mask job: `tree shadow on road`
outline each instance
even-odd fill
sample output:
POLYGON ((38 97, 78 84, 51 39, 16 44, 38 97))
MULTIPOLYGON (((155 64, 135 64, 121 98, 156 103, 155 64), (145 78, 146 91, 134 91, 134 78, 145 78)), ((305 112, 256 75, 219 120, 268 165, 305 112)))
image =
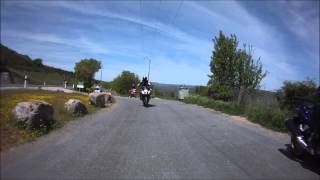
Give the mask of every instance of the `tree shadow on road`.
POLYGON ((298 163, 304 168, 314 172, 319 175, 320 175, 320 158, 318 157, 311 157, 310 155, 306 155, 300 158, 296 157, 292 154, 290 144, 285 144, 286 148, 281 148, 277 150, 279 151, 288 158, 298 163))

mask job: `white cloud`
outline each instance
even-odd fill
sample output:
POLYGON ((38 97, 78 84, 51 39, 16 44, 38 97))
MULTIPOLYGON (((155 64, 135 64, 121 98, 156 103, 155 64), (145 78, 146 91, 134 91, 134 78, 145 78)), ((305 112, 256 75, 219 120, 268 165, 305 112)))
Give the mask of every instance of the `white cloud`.
MULTIPOLYGON (((248 43, 254 45, 256 55, 260 56, 265 68, 270 73, 264 81, 266 89, 273 89, 279 87, 284 79, 296 79, 301 77, 301 71, 290 61, 292 57, 285 48, 286 43, 276 36, 282 33, 270 25, 258 19, 235 1, 222 2, 218 1, 199 1, 195 2, 189 1, 184 2, 181 12, 182 18, 174 24, 168 23, 164 17, 170 17, 176 10, 168 5, 172 2, 162 2, 161 8, 163 12, 158 16, 152 16, 146 13, 141 17, 139 13, 139 2, 120 3, 96 1, 92 2, 63 1, 51 2, 44 2, 32 1, 27 3, 16 3, 26 9, 31 7, 32 11, 47 9, 65 9, 72 16, 60 19, 65 22, 73 22, 81 26, 77 31, 69 27, 61 27, 75 32, 76 39, 53 32, 36 33, 13 29, 6 25, 1 35, 27 39, 42 43, 46 42, 59 44, 79 50, 79 54, 86 53, 101 54, 109 60, 106 64, 111 65, 112 69, 106 70, 106 77, 110 80, 124 69, 131 69, 141 76, 145 74, 145 69, 142 58, 146 56, 152 56, 154 69, 152 75, 155 81, 177 83, 206 84, 209 71, 209 64, 212 48, 211 38, 216 35, 219 29, 223 30, 226 34, 235 33, 238 37, 241 43, 248 43), (94 34, 104 32, 108 34, 97 38, 94 34), (139 39, 142 27, 144 35, 143 40, 139 39), (174 10, 171 14, 162 14, 170 9, 174 10), (141 49, 140 41, 145 41, 145 45, 141 49), (126 33, 127 37, 121 37, 122 33, 126 33), (110 59, 110 55, 119 58, 110 59), (122 61, 125 56, 128 60, 122 61), (118 33, 113 35, 110 31, 118 33), (103 23, 107 19, 109 23, 103 23)), ((305 34, 312 33, 319 37, 319 29, 313 30, 314 21, 307 22, 306 16, 302 16, 295 10, 284 10, 294 18, 289 20, 286 25, 292 32, 306 41, 311 39, 305 34)), ((143 2, 151 5, 145 7, 146 12, 148 7, 152 8, 156 7, 152 3, 143 2)), ((307 52, 313 57, 314 50, 307 52)), ((315 47, 320 47, 317 42, 315 47)), ((296 3, 294 6, 301 7, 296 3)))
POLYGON ((77 39, 64 38, 58 35, 56 35, 48 33, 36 33, 21 31, 7 29, 2 33, 7 37, 12 37, 26 39, 30 40, 44 43, 46 42, 64 45, 79 48, 88 52, 95 53, 103 54, 107 54, 108 52, 108 47, 102 44, 96 43, 98 42, 93 42, 85 37, 80 37, 77 39))

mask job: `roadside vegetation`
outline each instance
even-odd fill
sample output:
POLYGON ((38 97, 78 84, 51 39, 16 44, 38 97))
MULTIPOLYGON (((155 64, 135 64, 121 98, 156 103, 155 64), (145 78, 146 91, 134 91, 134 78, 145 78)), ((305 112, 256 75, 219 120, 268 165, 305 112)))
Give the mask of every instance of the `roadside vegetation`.
POLYGON ((132 84, 135 84, 136 88, 140 82, 140 80, 139 76, 132 72, 124 70, 120 75, 119 75, 115 78, 113 80, 109 85, 108 89, 110 89, 110 88, 118 93, 119 95, 128 96, 129 92, 129 91, 132 87, 132 84))
POLYGON ((213 109, 227 114, 247 117, 247 119, 253 122, 273 130, 280 131, 284 132, 286 129, 284 123, 285 118, 288 113, 280 109, 276 104, 272 105, 265 105, 261 104, 255 107, 246 107, 238 104, 232 101, 228 102, 220 100, 216 100, 208 97, 196 95, 194 96, 190 96, 185 98, 183 102, 190 104, 196 104, 204 107, 213 109))
POLYGON ((94 77, 95 73, 99 71, 102 67, 101 62, 95 59, 89 58, 91 59, 83 59, 76 63, 74 69, 75 73, 75 80, 74 84, 78 84, 78 82, 83 82, 85 92, 91 92, 93 91, 92 87, 93 87, 95 82, 94 77))
POLYGON ((236 35, 226 36, 221 30, 218 37, 213 38, 214 48, 211 58, 210 67, 211 72, 210 79, 207 86, 199 86, 195 88, 195 95, 184 98, 184 103, 195 104, 229 114, 243 116, 249 120, 270 129, 278 131, 285 132, 286 128, 284 123, 286 118, 295 114, 294 110, 297 105, 304 101, 320 102, 319 88, 317 89, 316 83, 309 79, 299 82, 285 81, 282 87, 276 92, 271 92, 260 90, 260 84, 262 79, 266 77, 268 73, 263 70, 263 66, 260 62, 260 58, 254 60, 253 50, 252 46, 248 46, 244 45, 242 49, 238 47, 238 41, 236 35))
POLYGON ((49 131, 64 126, 68 122, 78 117, 68 112, 64 108, 64 103, 69 99, 78 99, 82 101, 86 106, 88 110, 89 114, 95 112, 99 109, 89 104, 89 99, 87 95, 75 94, 71 94, 60 92, 55 92, 39 90, 38 91, 32 90, 12 90, 8 91, 1 91, 0 112, 0 117, 1 147, 0 152, 11 147, 18 144, 33 140, 38 137, 49 132, 49 131), (17 105, 17 103, 30 100, 43 100, 53 105, 54 111, 54 122, 50 130, 46 129, 34 130, 29 130, 24 128, 19 125, 13 117, 11 112, 13 108, 17 105))

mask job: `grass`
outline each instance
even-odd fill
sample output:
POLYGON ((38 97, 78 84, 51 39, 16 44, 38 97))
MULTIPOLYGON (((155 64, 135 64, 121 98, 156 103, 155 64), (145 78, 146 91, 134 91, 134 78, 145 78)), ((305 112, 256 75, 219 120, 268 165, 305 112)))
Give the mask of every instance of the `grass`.
POLYGON ((241 106, 233 102, 227 102, 211 99, 207 97, 201 96, 189 96, 184 99, 184 102, 190 104, 196 104, 205 107, 217 110, 227 114, 233 115, 237 115, 246 117, 250 121, 261 125, 265 127, 276 131, 285 132, 286 128, 284 124, 285 117, 287 116, 287 113, 282 111, 277 104, 271 105, 265 105, 261 104, 257 106, 253 107, 247 107, 241 106))
POLYGON ((217 110, 228 114, 235 115, 242 115, 244 112, 244 108, 235 103, 231 102, 226 102, 218 100, 214 100, 207 97, 201 96, 187 96, 189 97, 185 97, 184 102, 190 104, 196 104, 205 107, 217 110))
POLYGON ((55 129, 61 127, 68 122, 78 117, 68 112, 64 108, 64 103, 69 99, 78 99, 82 101, 86 106, 89 113, 96 112, 99 108, 89 105, 89 101, 88 96, 77 94, 71 94, 60 92, 55 92, 39 90, 38 91, 30 90, 12 90, 8 91, 1 91, 0 110, 0 122, 1 142, 0 151, 7 149, 15 145, 30 141, 44 134, 48 133, 48 131, 38 130, 29 130, 22 127, 15 120, 11 112, 17 103, 25 101, 34 100, 42 100, 47 102, 53 105, 54 111, 54 121, 53 125, 51 129, 55 129))
POLYGON ((283 112, 279 107, 267 106, 259 106, 249 110, 247 114, 247 118, 251 121, 255 123, 257 123, 267 128, 277 131, 284 132, 287 130, 285 126, 284 121, 286 117, 287 113, 283 112))
POLYGON ((70 73, 62 73, 58 71, 55 71, 54 68, 34 68, 29 70, 27 69, 22 69, 27 67, 19 68, 15 68, 17 69, 11 68, 8 69, 13 73, 13 75, 17 78, 19 78, 23 80, 25 75, 28 75, 29 79, 29 82, 33 84, 38 84, 42 85, 45 81, 47 85, 56 85, 63 86, 64 80, 65 77, 69 82, 69 86, 71 84, 72 80, 72 74, 70 73))

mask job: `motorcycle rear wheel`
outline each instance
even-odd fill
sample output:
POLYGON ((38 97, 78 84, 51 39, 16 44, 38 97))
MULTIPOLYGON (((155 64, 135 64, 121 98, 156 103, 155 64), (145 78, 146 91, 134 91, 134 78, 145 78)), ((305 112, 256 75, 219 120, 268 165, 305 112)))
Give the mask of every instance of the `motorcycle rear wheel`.
POLYGON ((304 155, 305 151, 304 149, 300 147, 297 141, 297 138, 293 136, 291 136, 291 142, 290 144, 292 153, 296 156, 300 157, 304 155))

